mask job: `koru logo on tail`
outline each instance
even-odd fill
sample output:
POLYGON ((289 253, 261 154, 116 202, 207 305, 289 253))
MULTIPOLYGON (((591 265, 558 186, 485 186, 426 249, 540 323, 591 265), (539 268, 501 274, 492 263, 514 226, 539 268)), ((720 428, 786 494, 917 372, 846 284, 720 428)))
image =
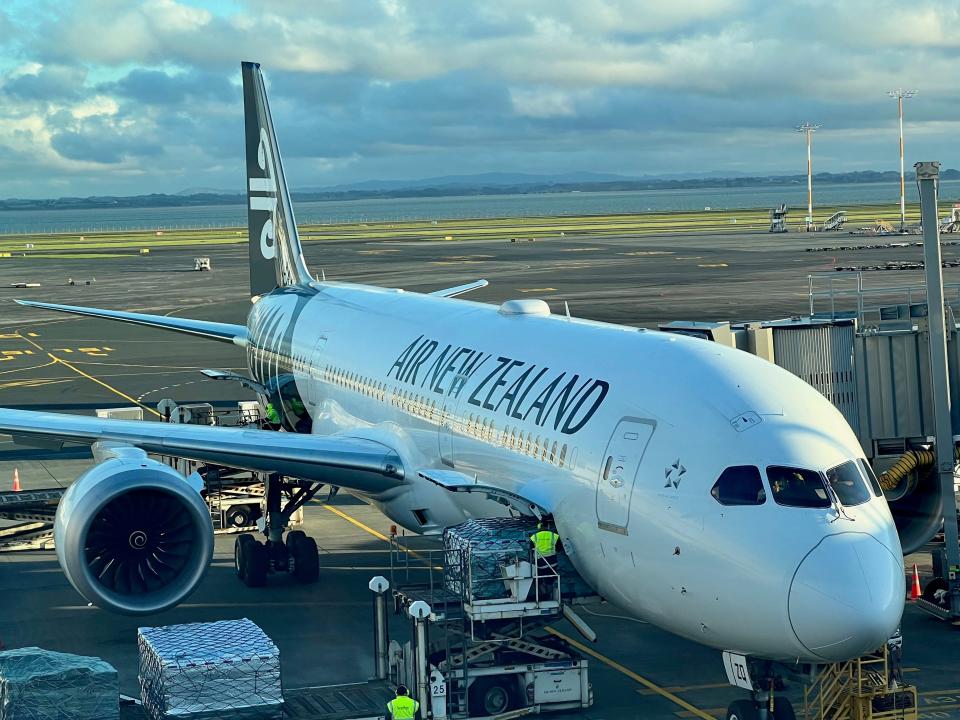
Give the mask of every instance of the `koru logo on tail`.
POLYGON ((259 168, 264 172, 264 177, 249 177, 249 210, 264 211, 270 214, 264 219, 260 234, 260 252, 264 259, 271 260, 275 258, 276 252, 275 232, 274 221, 277 204, 277 187, 275 178, 271 174, 274 167, 274 160, 270 140, 266 130, 261 127, 257 156, 259 168), (253 193, 264 193, 257 196, 253 193))

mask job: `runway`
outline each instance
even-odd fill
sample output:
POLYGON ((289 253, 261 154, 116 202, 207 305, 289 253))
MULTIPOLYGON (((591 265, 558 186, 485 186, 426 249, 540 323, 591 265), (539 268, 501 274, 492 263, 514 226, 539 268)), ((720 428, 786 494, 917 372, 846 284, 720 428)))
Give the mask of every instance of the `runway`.
MULTIPOLYGON (((830 238, 759 233, 560 237, 514 243, 507 239, 444 242, 362 239, 305 243, 308 266, 330 279, 430 291, 484 277, 491 285, 466 297, 471 300, 496 303, 515 297, 540 297, 562 314, 565 301, 575 316, 648 327, 676 319, 768 320, 807 311, 807 273, 830 270, 832 265, 920 255, 919 248, 808 253, 805 246, 825 246, 830 238)), ((0 402, 5 407, 91 413, 93 409, 140 404, 148 418, 161 397, 226 406, 252 396, 233 384, 207 380, 197 372, 204 368, 243 369, 243 352, 232 346, 123 324, 64 316, 12 304, 12 297, 241 323, 249 307, 246 245, 166 249, 107 258, 4 259, 0 267, 0 402), (195 255, 212 257, 211 273, 191 272, 195 255), (14 282, 40 282, 40 288, 11 289, 14 282)), ((89 607, 69 586, 50 551, 0 555, 0 594, 6 601, 0 620, 0 638, 6 647, 30 645, 103 657, 119 669, 122 692, 136 696, 136 627, 249 616, 280 648, 287 688, 361 681, 373 674, 369 577, 389 571, 387 544, 390 522, 367 504, 341 493, 328 507, 316 501, 307 508, 306 530, 321 546, 321 582, 305 588, 286 578, 272 578, 266 589, 248 589, 234 576, 231 537, 218 537, 214 564, 198 591, 183 606, 148 619, 123 618, 89 607)), ((596 706, 575 717, 592 719, 718 717, 738 692, 727 685, 718 653, 625 618, 614 607, 596 606, 585 616, 600 636, 591 667, 596 706)), ((922 718, 960 718, 956 632, 908 606, 904 622, 904 662, 922 694, 922 718)), ((0 443, 0 483, 8 483, 16 466, 25 488, 67 484, 89 464, 82 451, 60 454, 24 450, 0 443)), ((393 633, 406 632, 402 618, 394 618, 393 633)), ((429 547, 428 539, 416 538, 413 547, 429 547)), ((579 640, 565 623, 556 629, 579 640)))

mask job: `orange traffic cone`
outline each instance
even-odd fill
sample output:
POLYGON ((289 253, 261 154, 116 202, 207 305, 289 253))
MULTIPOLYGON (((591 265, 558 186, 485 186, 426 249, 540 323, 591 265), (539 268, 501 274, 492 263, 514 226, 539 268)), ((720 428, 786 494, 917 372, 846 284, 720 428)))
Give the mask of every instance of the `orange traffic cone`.
POLYGON ((19 469, 15 467, 13 475, 13 481, 12 490, 15 492, 20 492, 21 488, 18 470, 19 469))
POLYGON ((913 570, 913 580, 909 598, 911 601, 915 601, 921 597, 922 593, 917 565, 914 563, 913 570))

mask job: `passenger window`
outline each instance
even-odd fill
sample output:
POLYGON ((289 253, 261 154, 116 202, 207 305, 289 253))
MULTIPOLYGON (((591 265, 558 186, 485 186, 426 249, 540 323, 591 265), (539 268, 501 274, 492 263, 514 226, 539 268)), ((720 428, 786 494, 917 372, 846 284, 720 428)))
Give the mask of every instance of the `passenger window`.
POLYGON ((831 504, 823 479, 820 473, 810 470, 776 466, 767 467, 767 476, 775 502, 781 505, 795 507, 820 508, 829 508, 831 504))
POLYGON ((711 494, 721 505, 760 505, 765 503, 766 495, 759 469, 753 466, 734 466, 725 469, 711 489, 711 494))
POLYGON ((854 461, 849 461, 827 471, 826 476, 831 486, 843 506, 853 506, 865 503, 871 498, 859 469, 854 461))
POLYGON ((857 460, 858 461, 873 490, 875 496, 880 497, 883 495, 883 491, 875 473, 869 463, 864 459, 857 460))

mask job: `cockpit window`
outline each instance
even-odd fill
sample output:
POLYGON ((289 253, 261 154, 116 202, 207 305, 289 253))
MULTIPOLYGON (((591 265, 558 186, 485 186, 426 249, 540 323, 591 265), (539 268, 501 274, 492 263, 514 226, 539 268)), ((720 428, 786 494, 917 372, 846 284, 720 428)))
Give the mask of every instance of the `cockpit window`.
POLYGON ((734 466, 725 469, 712 488, 711 493, 714 498, 723 505, 759 505, 765 503, 766 495, 759 470, 753 466, 734 466))
POLYGON ((857 464, 853 461, 848 461, 827 471, 827 480, 843 506, 853 506, 862 504, 870 500, 870 495, 857 464))
POLYGON ((810 470, 777 466, 769 466, 767 470, 767 476, 775 502, 781 505, 794 507, 827 508, 831 506, 830 498, 820 473, 810 470))
POLYGON ((869 463, 864 459, 859 459, 858 461, 873 490, 875 496, 880 497, 883 495, 883 491, 875 473, 869 463))

